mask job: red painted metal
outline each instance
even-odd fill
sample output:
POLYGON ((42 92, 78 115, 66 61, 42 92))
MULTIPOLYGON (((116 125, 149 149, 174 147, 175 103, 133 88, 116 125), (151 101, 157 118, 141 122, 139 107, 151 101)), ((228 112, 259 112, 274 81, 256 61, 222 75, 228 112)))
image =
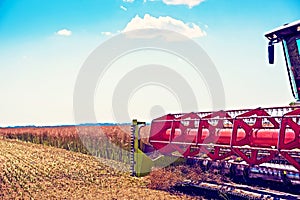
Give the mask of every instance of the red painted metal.
POLYGON ((269 162, 276 157, 280 156, 287 160, 293 166, 300 171, 300 164, 297 158, 300 154, 300 137, 299 138, 300 130, 300 107, 275 107, 273 108, 264 108, 222 111, 214 112, 205 112, 181 114, 171 114, 155 119, 152 121, 149 141, 155 149, 159 150, 162 154, 171 154, 175 152, 179 153, 182 157, 193 157, 206 156, 214 160, 223 160, 232 156, 237 156, 250 165, 258 165, 264 163, 269 162))
POLYGON ((290 112, 284 115, 282 119, 279 136, 278 144, 278 148, 282 156, 291 163, 294 167, 300 171, 300 165, 298 161, 288 152, 284 151, 287 150, 300 150, 300 143, 299 138, 300 130, 300 126, 299 124, 300 120, 299 115, 300 117, 300 109, 296 109, 296 110, 290 112))

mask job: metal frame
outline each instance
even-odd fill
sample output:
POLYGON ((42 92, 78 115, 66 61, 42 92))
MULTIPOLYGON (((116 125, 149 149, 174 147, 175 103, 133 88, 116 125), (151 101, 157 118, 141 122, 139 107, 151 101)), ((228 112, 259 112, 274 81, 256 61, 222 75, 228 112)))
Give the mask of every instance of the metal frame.
POLYGON ((300 154, 299 150, 300 148, 300 124, 297 123, 300 121, 300 106, 282 107, 262 108, 224 111, 191 113, 183 114, 171 114, 152 120, 149 142, 158 150, 164 154, 171 154, 177 151, 183 157, 197 157, 200 153, 205 154, 212 160, 224 160, 234 156, 239 157, 251 166, 269 162, 276 157, 280 156, 286 160, 300 172, 299 158, 300 154), (264 144, 256 141, 263 141, 264 138, 254 137, 261 130, 275 134, 276 138, 272 138, 264 144), (227 144, 223 144, 219 142, 220 135, 217 135, 223 131, 230 133, 227 144), (187 134, 192 131, 197 133, 193 135, 187 134), (205 131, 209 134, 203 139, 205 131), (225 121, 233 126, 226 126, 225 121), (241 138, 241 132, 246 134, 241 138), (270 144, 276 143, 275 146, 270 144), (294 136, 290 135, 294 132, 294 136), (168 136, 167 131, 170 133, 168 136))

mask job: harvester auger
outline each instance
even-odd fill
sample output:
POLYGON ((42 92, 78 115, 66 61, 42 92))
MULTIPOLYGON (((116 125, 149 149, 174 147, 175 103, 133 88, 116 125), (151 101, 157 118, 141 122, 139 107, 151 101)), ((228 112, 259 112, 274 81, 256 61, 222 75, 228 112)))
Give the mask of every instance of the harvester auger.
POLYGON ((219 111, 170 114, 152 120, 149 138, 147 142, 141 140, 139 133, 141 129, 146 124, 133 120, 132 128, 132 171, 134 175, 141 176, 150 172, 152 167, 159 163, 168 162, 168 159, 176 157, 197 162, 204 169, 210 168, 217 169, 221 169, 222 173, 229 174, 233 176, 255 177, 259 177, 265 180, 273 180, 288 183, 295 183, 300 184, 300 106, 299 101, 300 79, 300 20, 292 23, 287 24, 269 32, 265 35, 269 40, 268 49, 270 65, 274 63, 274 44, 281 42, 283 46, 288 75, 292 92, 296 100, 294 105, 279 107, 219 111))

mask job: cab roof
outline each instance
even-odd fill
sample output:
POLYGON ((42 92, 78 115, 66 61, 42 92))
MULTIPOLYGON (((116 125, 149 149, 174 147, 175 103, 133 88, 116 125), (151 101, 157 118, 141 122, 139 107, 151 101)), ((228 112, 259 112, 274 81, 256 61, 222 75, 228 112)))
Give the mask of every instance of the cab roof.
POLYGON ((297 31, 300 35, 300 20, 298 20, 291 23, 285 24, 284 25, 270 31, 265 34, 266 37, 270 40, 280 40, 285 37, 293 34, 294 36, 297 31))

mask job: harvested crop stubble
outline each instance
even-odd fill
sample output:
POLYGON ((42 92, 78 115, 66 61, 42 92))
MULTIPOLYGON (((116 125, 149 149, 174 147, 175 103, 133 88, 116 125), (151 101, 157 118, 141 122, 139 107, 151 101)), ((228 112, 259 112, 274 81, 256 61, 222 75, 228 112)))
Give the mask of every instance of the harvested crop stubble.
POLYGON ((22 142, 19 141, 0 139, 0 179, 1 183, 0 188, 0 199, 192 199, 191 197, 185 196, 173 195, 167 192, 150 189, 145 187, 148 184, 147 179, 140 179, 131 177, 126 173, 122 173, 107 166, 102 162, 91 156, 46 146, 22 142))

